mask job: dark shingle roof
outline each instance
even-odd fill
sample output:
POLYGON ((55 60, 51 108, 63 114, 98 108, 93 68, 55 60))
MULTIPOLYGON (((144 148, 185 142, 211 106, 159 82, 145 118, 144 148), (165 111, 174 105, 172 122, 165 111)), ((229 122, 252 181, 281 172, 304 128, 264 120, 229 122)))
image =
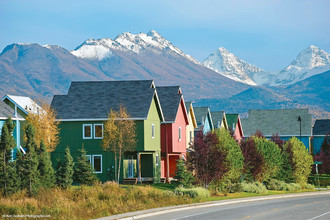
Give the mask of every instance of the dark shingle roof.
POLYGON ((220 127, 223 120, 224 112, 225 111, 213 111, 211 112, 212 118, 212 122, 214 127, 217 128, 218 128, 218 122, 220 122, 220 127))
POLYGON ((127 111, 131 118, 147 118, 152 98, 154 97, 155 91, 154 85, 152 80, 140 80, 136 81, 100 81, 78 82, 72 82, 67 95, 54 95, 51 106, 56 111, 58 119, 107 119, 110 109, 118 110, 120 105, 127 107, 127 111))
POLYGON ((311 136, 312 130, 312 115, 308 113, 308 109, 265 109, 261 110, 249 110, 248 118, 241 119, 242 126, 244 131, 244 134, 248 136, 255 133, 258 129, 266 136, 271 136, 277 133, 281 136, 300 136, 300 124, 297 120, 300 115, 301 119, 301 131, 303 136, 311 136))
POLYGON ((232 127, 234 130, 238 121, 238 114, 226 114, 226 116, 228 127, 232 127), (234 128, 233 126, 234 124, 234 128))
MULTIPOLYGON (((14 115, 14 109, 13 109, 5 103, 4 102, 0 100, 0 117, 7 118, 11 117, 12 118, 16 117, 14 115)), ((21 115, 17 113, 17 118, 22 119, 24 119, 21 115)))
POLYGON ((190 112, 191 102, 185 102, 186 112, 188 116, 190 112))
POLYGON ((182 94, 179 94, 180 88, 179 86, 159 86, 156 88, 160 103, 164 116, 164 121, 167 122, 174 122, 176 118, 177 112, 179 108, 180 102, 182 98, 182 94))
POLYGON ((313 129, 313 135, 325 135, 330 132, 330 119, 317 119, 315 122, 313 129))
POLYGON ((209 108, 207 107, 194 107, 194 111, 197 124, 197 127, 200 127, 204 122, 208 114, 209 110, 209 108), (204 119, 203 123, 202 120, 202 119, 204 119))

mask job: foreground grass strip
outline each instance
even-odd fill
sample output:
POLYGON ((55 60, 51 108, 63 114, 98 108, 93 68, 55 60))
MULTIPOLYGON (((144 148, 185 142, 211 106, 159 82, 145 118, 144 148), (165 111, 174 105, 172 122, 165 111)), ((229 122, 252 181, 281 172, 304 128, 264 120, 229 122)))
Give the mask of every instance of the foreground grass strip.
POLYGON ((39 194, 33 197, 28 197, 25 191, 20 192, 5 198, 0 198, 0 211, 1 215, 49 215, 55 219, 85 219, 96 218, 147 209, 160 207, 173 206, 210 201, 256 196, 282 194, 288 192, 269 191, 265 194, 241 193, 232 193, 225 195, 219 195, 206 198, 191 198, 190 196, 174 193, 175 186, 168 184, 160 184, 153 186, 144 185, 132 186, 120 186, 115 183, 109 182, 104 184, 100 184, 93 186, 80 186, 72 187, 66 190, 58 188, 40 191, 39 194))

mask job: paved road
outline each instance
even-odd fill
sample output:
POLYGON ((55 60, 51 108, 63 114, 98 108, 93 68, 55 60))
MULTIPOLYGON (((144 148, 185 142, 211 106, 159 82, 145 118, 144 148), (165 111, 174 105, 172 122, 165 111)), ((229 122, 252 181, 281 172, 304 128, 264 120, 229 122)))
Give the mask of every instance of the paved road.
POLYGON ((147 220, 151 219, 162 220, 166 220, 170 219, 177 220, 191 219, 193 220, 216 219, 262 219, 271 220, 288 219, 317 220, 330 219, 330 195, 328 194, 322 195, 307 196, 292 198, 284 198, 278 199, 247 202, 243 202, 235 204, 226 204, 206 207, 202 207, 166 213, 164 214, 151 216, 146 218, 141 218, 147 220))

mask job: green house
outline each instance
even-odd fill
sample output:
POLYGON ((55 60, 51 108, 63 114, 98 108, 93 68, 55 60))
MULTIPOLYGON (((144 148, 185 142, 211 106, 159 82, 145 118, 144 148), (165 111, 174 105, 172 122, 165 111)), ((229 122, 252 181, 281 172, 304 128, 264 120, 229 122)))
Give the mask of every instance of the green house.
POLYGON ((133 152, 126 152, 122 161, 121 180, 128 178, 133 178, 140 182, 160 182, 160 158, 161 154, 160 137, 160 122, 163 121, 163 115, 153 80, 140 80, 138 81, 104 81, 82 82, 72 82, 67 95, 55 95, 50 106, 56 111, 58 120, 61 122, 60 127, 60 142, 55 151, 51 154, 53 163, 57 164, 57 159, 63 156, 65 148, 69 146, 73 157, 76 157, 79 149, 83 147, 87 150, 87 155, 99 179, 102 181, 114 180, 115 174, 115 158, 112 152, 103 150, 102 146, 103 132, 103 125, 106 120, 111 109, 118 111, 120 104, 126 108, 131 120, 134 120, 136 124, 137 144, 133 152))

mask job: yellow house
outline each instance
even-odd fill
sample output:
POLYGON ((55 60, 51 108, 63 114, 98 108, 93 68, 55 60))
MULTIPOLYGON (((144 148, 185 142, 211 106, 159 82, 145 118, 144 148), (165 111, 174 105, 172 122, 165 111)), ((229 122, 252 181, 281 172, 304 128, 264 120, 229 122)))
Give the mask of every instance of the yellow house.
POLYGON ((197 128, 197 125, 194 112, 193 107, 191 102, 185 102, 185 105, 187 113, 189 123, 186 127, 186 147, 189 148, 191 143, 192 144, 193 144, 194 138, 194 129, 197 128))

